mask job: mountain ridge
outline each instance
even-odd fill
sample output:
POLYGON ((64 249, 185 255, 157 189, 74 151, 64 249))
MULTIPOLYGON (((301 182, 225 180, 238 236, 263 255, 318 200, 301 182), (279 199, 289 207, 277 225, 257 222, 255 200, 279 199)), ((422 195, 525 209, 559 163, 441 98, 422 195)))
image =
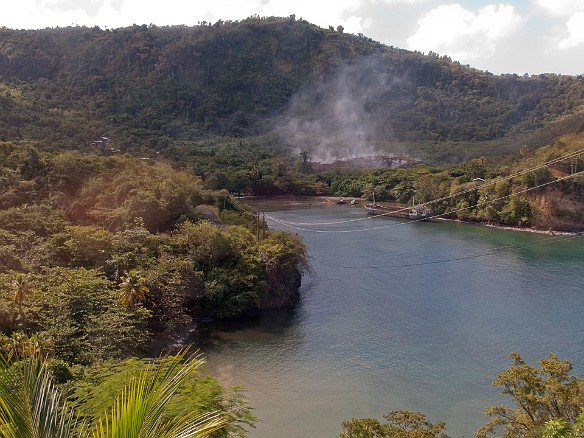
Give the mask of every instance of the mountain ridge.
POLYGON ((416 154, 440 161, 460 161, 468 158, 469 151, 482 149, 481 153, 496 155, 518 150, 521 146, 538 147, 561 135, 584 127, 584 77, 550 74, 533 76, 495 75, 465 66, 433 53, 427 55, 387 46, 361 35, 344 34, 341 29, 323 29, 292 16, 287 18, 261 17, 189 27, 179 26, 161 27, 144 25, 112 30, 78 27, 29 31, 0 29, 0 140, 26 139, 40 141, 49 148, 79 148, 102 136, 112 137, 121 150, 163 149, 174 142, 215 136, 250 137, 273 132, 276 140, 292 150, 309 149, 315 157, 344 157, 346 152, 416 154))

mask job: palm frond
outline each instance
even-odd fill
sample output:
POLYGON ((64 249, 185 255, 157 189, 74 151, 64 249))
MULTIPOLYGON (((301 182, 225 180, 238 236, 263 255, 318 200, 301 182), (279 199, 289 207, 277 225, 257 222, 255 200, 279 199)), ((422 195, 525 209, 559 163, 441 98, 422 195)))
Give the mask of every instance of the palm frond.
POLYGON ((3 356, 0 361, 0 438, 33 438, 38 437, 67 438, 76 436, 77 430, 77 422, 73 413, 64 402, 61 392, 53 384, 50 374, 43 361, 38 357, 30 357, 10 366, 3 356))
POLYGON ((157 437, 162 438, 203 437, 225 426, 225 420, 220 414, 215 412, 202 415, 190 414, 180 418, 165 418, 165 411, 169 402, 179 389, 196 371, 204 361, 200 357, 193 355, 187 357, 184 349, 175 356, 166 358, 157 366, 151 365, 142 370, 124 389, 110 410, 101 418, 97 422, 92 430, 92 438, 142 438, 157 437))
POLYGON ((190 419, 186 418, 176 419, 176 424, 168 424, 168 430, 161 429, 158 436, 161 438, 202 438, 206 437, 211 433, 226 427, 226 419, 218 412, 209 412, 190 419))

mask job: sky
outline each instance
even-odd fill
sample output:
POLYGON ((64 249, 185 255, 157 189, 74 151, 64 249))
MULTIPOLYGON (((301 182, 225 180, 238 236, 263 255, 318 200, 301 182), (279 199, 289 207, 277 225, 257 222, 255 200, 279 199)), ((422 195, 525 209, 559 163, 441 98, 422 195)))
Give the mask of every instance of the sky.
POLYGON ((555 73, 573 75, 584 74, 584 0, 516 0, 498 3, 486 0, 183 0, 1 0, 0 26, 15 29, 41 29, 49 27, 84 26, 113 29, 137 24, 172 25, 196 25, 202 22, 213 23, 219 20, 240 20, 255 14, 262 16, 296 16, 324 28, 343 26, 346 33, 359 33, 390 46, 426 53, 431 51, 476 68, 496 74, 514 73, 525 74, 555 73))

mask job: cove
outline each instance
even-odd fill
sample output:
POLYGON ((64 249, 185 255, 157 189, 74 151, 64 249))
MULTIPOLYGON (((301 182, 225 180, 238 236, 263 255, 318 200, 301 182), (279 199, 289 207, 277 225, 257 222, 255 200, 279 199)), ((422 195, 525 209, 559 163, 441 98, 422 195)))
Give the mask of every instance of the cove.
POLYGON ((575 375, 584 376, 584 282, 582 237, 538 235, 449 222, 414 223, 382 218, 367 219, 363 207, 287 201, 259 205, 260 210, 268 211, 270 227, 300 233, 309 249, 313 271, 304 277, 300 302, 295 308, 266 312, 254 317, 203 324, 192 339, 208 360, 206 370, 227 385, 242 384, 260 422, 248 433, 251 438, 286 437, 338 437, 342 421, 355 417, 380 417, 392 409, 423 411, 431 421, 447 421, 447 433, 452 437, 471 436, 488 419, 482 412, 487 405, 511 402, 490 385, 496 374, 511 365, 507 354, 517 350, 530 364, 552 352, 572 362, 575 375), (294 222, 293 229, 282 221, 294 222))

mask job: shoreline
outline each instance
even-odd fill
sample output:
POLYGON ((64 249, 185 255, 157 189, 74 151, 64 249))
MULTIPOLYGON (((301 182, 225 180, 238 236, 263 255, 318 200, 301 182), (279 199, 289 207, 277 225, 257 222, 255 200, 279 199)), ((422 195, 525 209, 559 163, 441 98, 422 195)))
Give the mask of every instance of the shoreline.
MULTIPOLYGON (((242 198, 243 202, 251 201, 249 204, 256 207, 262 200, 278 202, 285 201, 286 205, 280 206, 286 208, 293 208, 326 205, 336 204, 340 197, 336 196, 317 195, 313 196, 303 195, 277 195, 273 196, 247 196, 242 198)), ((584 234, 584 231, 563 231, 550 229, 544 230, 533 228, 516 227, 483 222, 479 222, 465 221, 457 219, 450 219, 441 217, 437 217, 433 220, 455 222, 463 224, 476 225, 508 231, 513 231, 537 234, 561 236, 580 236, 584 234)), ((370 201, 364 198, 344 197, 347 206, 361 206, 370 201), (357 203, 353 205, 349 203, 354 199, 357 203)), ((382 203, 380 204, 386 204, 394 206, 400 206, 407 207, 406 205, 393 202, 382 203)))
POLYGON ((491 223, 481 222, 462 221, 462 220, 438 217, 433 220, 453 222, 470 225, 485 226, 483 227, 493 228, 506 231, 511 231, 528 233, 548 235, 565 236, 579 236, 583 235, 583 232, 575 231, 543 230, 533 228, 517 227, 503 225, 499 225, 491 223))
POLYGON ((564 236, 581 236, 584 232, 573 231, 545 230, 541 230, 533 228, 526 228, 505 226, 501 225, 487 224, 483 224, 484 226, 494 228, 505 230, 525 232, 537 234, 551 235, 564 236))

